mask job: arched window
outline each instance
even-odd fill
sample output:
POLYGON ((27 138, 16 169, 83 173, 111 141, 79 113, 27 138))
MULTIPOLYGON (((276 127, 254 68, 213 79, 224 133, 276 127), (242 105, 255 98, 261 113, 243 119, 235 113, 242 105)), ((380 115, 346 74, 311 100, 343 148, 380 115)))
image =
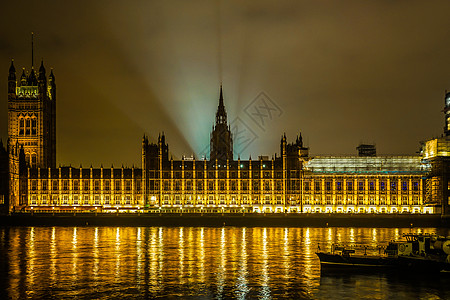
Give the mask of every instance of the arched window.
POLYGON ((30 135, 31 129, 31 122, 30 118, 26 118, 25 121, 25 134, 26 136, 30 135))
POLYGON ((32 118, 31 121, 31 134, 33 135, 37 135, 37 122, 36 118, 32 118))
POLYGON ((32 153, 31 155, 31 159, 30 163, 31 167, 35 167, 37 164, 37 155, 36 153, 32 153))
POLYGON ((25 124, 24 120, 21 116, 21 118, 19 118, 19 136, 23 136, 25 131, 24 132, 25 124))

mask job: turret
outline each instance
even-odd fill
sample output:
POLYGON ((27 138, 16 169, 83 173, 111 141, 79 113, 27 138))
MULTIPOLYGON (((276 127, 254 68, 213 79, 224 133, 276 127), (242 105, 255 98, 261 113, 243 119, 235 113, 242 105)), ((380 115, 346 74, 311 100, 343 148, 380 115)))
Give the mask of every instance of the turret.
POLYGON ((26 86, 27 84, 27 76, 25 72, 25 68, 23 68, 23 71, 21 77, 21 81, 20 85, 22 86, 26 86))
POLYGON ((32 67, 31 70, 30 75, 28 77, 27 85, 30 86, 37 86, 37 80, 36 73, 34 69, 34 67, 32 67))
POLYGON ((16 90, 16 71, 14 65, 13 60, 11 60, 11 64, 9 69, 8 82, 8 93, 11 94, 15 94, 16 90))
POLYGON ((46 94, 47 82, 46 75, 46 71, 42 61, 41 60, 41 65, 39 69, 38 82, 39 89, 39 93, 40 95, 44 95, 46 94))

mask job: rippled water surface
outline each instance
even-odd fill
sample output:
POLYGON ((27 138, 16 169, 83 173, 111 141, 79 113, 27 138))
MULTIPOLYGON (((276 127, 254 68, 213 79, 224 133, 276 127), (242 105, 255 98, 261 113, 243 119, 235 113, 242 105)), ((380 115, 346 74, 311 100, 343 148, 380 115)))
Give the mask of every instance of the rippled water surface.
POLYGON ((450 235, 447 230, 425 229, 312 228, 244 228, 226 227, 220 228, 176 227, 18 227, 14 228, 0 228, 0 297, 19 299, 29 298, 44 299, 76 298, 83 299, 164 298, 168 297, 197 298, 209 299, 252 298, 362 299, 419 299, 450 299, 450 276, 431 277, 426 274, 409 275, 367 274, 345 274, 321 275, 319 261, 315 255, 319 242, 322 249, 330 247, 332 243, 349 244, 359 243, 372 247, 375 253, 376 247, 394 239, 401 239, 403 232, 438 232, 444 235, 450 235))

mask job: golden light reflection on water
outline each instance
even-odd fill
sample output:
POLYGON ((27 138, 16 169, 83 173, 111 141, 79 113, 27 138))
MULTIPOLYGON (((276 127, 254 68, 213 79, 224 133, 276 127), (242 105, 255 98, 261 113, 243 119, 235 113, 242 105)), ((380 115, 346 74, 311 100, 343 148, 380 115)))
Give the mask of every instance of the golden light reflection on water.
MULTIPOLYGON (((319 244, 323 250, 330 249, 332 243, 349 244, 360 242, 369 246, 382 244, 398 238, 411 229, 311 228, 242 228, 224 227, 218 228, 120 227, 116 228, 106 227, 47 227, 0 229, 2 256, 9 264, 3 278, 9 298, 46 298, 51 288, 52 299, 71 296, 86 298, 102 293, 108 295, 112 292, 119 298, 143 295, 148 298, 175 295, 203 296, 209 298, 275 298, 283 296, 290 298, 312 297, 324 287, 324 281, 320 279, 320 270, 315 253, 319 244)), ((374 292, 382 294, 381 287, 387 283, 380 281, 374 292)), ((423 229, 422 232, 435 232, 435 229, 423 229)))

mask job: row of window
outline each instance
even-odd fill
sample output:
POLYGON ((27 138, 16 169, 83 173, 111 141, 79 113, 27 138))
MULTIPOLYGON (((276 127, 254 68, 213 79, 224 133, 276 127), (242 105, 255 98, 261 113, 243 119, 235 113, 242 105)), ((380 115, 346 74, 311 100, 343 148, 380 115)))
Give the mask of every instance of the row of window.
POLYGON ((19 130, 18 135, 21 136, 33 136, 37 135, 37 120, 35 117, 31 118, 25 118, 21 117, 20 119, 19 117, 19 130))
POLYGON ((373 197, 369 197, 369 199, 365 199, 364 197, 360 196, 356 198, 351 197, 343 198, 339 196, 333 201, 330 195, 324 198, 320 197, 310 198, 309 196, 305 196, 304 203, 306 205, 331 205, 335 204, 340 205, 367 205, 386 205, 389 203, 392 205, 407 205, 411 203, 413 205, 419 205, 419 196, 413 196, 411 200, 407 196, 403 196, 399 199, 395 196, 390 197, 389 201, 385 197, 381 197, 378 201, 373 197))
MULTIPOLYGON (((365 181, 357 181, 357 186, 355 187, 354 181, 346 181, 346 191, 352 191, 356 190, 361 191, 366 191, 365 181)), ((409 191, 408 181, 400 181, 400 188, 398 185, 398 181, 390 181, 390 191, 397 191, 399 188, 403 191, 409 191)), ((307 181, 304 184, 304 191, 310 191, 314 188, 314 191, 322 191, 322 181, 315 181, 314 183, 307 181)), ((325 181, 323 187, 325 191, 333 191, 332 181, 325 181)), ((335 191, 342 191, 344 187, 344 183, 341 181, 335 181, 335 191)), ((386 181, 379 181, 379 191, 387 191, 388 187, 386 181)), ((370 191, 376 191, 376 181, 369 181, 367 189, 370 191)), ((417 181, 412 181, 412 191, 419 191, 420 187, 420 183, 417 181)))
POLYGON ((84 197, 79 197, 78 195, 74 195, 72 200, 69 200, 69 195, 63 195, 61 200, 56 195, 52 197, 47 197, 47 195, 43 195, 40 201, 38 203, 37 196, 32 196, 31 199, 30 205, 93 205, 139 205, 141 201, 138 195, 135 200, 129 194, 123 197, 119 196, 112 198, 108 195, 104 197, 103 202, 99 196, 95 196, 92 201, 89 195, 84 195, 84 197))
MULTIPOLYGON (((272 171, 264 171, 261 175, 261 171, 257 169, 252 172, 246 171, 241 171, 240 175, 235 171, 230 171, 228 178, 233 179, 239 179, 237 178, 246 179, 252 178, 255 179, 260 179, 258 178, 268 179, 272 178, 272 171)), ((213 179, 217 178, 222 179, 227 179, 227 171, 218 171, 216 177, 216 171, 195 171, 195 178, 200 179, 213 179)), ((163 179, 194 179, 194 171, 184 171, 184 178, 182 171, 163 171, 163 179)), ((159 176, 157 171, 151 171, 147 174, 149 178, 158 178, 159 176)), ((273 177, 273 178, 278 179, 282 179, 283 177, 281 171, 275 171, 273 177)))
MULTIPOLYGON (((218 181, 217 187, 215 180, 208 180, 205 187, 204 180, 199 180, 195 182, 188 180, 185 183, 184 189, 189 191, 194 189, 201 191, 205 189, 210 191, 217 190, 223 191, 227 189, 226 181, 222 180, 218 181)), ((272 187, 272 183, 270 180, 266 180, 261 183, 260 181, 253 181, 245 180, 241 182, 240 189, 246 191, 250 189, 259 191, 261 189, 268 191, 273 189, 272 187)), ((175 191, 179 191, 183 188, 181 180, 175 180, 173 183, 173 188, 175 191)), ((167 180, 163 180, 163 191, 171 191, 171 181, 167 180)), ((233 191, 238 190, 238 181, 233 180, 229 182, 229 189, 233 191)), ((159 181, 150 181, 149 186, 150 190, 159 190, 159 181)), ((281 179, 274 182, 274 190, 281 191, 283 187, 281 179)))
MULTIPOLYGON (((132 191, 132 180, 124 180, 122 186, 122 180, 112 180, 114 181, 107 180, 103 180, 103 190, 109 191, 113 189, 119 191, 123 189, 126 191, 132 191)), ((72 181, 72 190, 84 190, 86 191, 91 190, 91 180, 76 180, 76 179, 72 181)), ((50 181, 46 180, 41 180, 41 190, 49 190, 49 183, 51 183, 51 189, 55 191, 59 189, 59 180, 55 179, 50 181)), ((70 190, 70 180, 62 180, 61 185, 61 190, 70 190)), ((97 191, 101 190, 101 184, 100 180, 93 180, 93 190, 97 191)), ((34 179, 31 182, 31 190, 38 190, 38 181, 34 179)), ((136 179, 135 184, 135 190, 140 192, 141 188, 141 181, 136 179)))

